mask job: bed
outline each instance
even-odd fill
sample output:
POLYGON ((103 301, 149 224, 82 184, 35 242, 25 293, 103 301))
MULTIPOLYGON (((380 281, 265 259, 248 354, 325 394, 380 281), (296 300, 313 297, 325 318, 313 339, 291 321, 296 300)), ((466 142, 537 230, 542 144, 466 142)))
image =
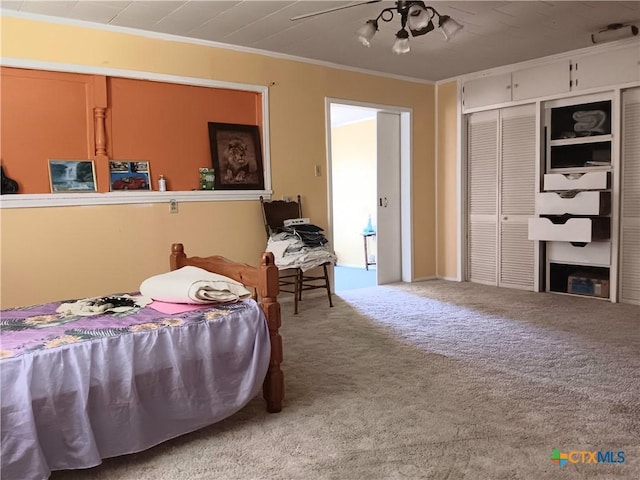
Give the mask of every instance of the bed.
POLYGON ((278 271, 271 253, 263 253, 259 267, 236 263, 222 257, 187 257, 182 244, 172 244, 170 259, 171 272, 186 267, 197 267, 236 280, 252 291, 252 297, 238 302, 195 306, 177 313, 165 313, 171 305, 134 307, 126 312, 101 314, 88 317, 56 313, 63 301, 1 311, 1 354, 0 364, 2 403, 1 421, 2 463, 0 469, 2 480, 45 480, 53 470, 88 468, 98 465, 105 458, 142 451, 169 439, 212 424, 235 413, 262 391, 268 412, 281 411, 284 392, 284 380, 281 368, 280 306, 278 302, 278 271))

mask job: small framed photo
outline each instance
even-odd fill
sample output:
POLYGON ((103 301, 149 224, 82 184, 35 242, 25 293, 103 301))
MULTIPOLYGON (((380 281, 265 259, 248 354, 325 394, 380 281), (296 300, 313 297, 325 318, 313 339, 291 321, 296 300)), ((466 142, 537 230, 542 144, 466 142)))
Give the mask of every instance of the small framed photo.
POLYGON ((73 192, 97 192, 97 187, 94 164, 93 160, 49 160, 49 172, 51 191, 52 193, 73 192))
POLYGON ((137 190, 151 190, 149 163, 148 161, 109 161, 110 175, 110 191, 137 190))
POLYGON ((200 190, 214 190, 215 186, 214 184, 215 178, 214 168, 199 168, 199 180, 200 190))
POLYGON ((264 176, 262 154, 259 127, 252 125, 231 124, 208 122, 210 144, 214 174, 214 189, 219 190, 264 190, 264 176))

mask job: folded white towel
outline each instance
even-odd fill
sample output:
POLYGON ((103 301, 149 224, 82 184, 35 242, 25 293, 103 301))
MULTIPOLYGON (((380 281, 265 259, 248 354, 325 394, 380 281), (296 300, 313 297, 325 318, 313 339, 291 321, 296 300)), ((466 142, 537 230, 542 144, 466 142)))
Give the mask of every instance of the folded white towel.
POLYGON ((210 272, 200 268, 191 266, 187 266, 170 272, 154 276, 144 280, 140 286, 140 293, 157 301, 172 303, 201 304, 231 302, 250 297, 252 293, 240 283, 228 277, 210 272))
POLYGON ((590 111, 577 111, 573 113, 573 118, 576 122, 574 125, 574 131, 578 133, 604 133, 604 126, 607 116, 606 112, 602 110, 592 110, 590 111))

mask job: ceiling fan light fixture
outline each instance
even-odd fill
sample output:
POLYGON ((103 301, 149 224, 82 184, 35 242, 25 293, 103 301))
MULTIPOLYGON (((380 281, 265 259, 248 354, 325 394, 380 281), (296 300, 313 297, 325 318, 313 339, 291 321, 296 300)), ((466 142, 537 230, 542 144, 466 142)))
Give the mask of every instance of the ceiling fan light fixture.
POLYGON ((412 4, 407 11, 407 24, 413 36, 418 36, 423 35, 434 29, 434 26, 432 20, 434 13, 423 5, 421 4, 412 4))
POLYGON ((369 20, 356 31, 356 34, 360 42, 365 46, 369 47, 373 38, 378 30, 378 24, 377 20, 369 20))
POLYGON ((395 7, 385 7, 374 20, 370 20, 356 32, 361 43, 366 46, 370 46, 371 40, 378 29, 378 21, 390 22, 396 14, 400 17, 401 28, 396 34, 392 51, 398 54, 408 53, 410 49, 409 42, 409 31, 412 37, 424 35, 438 28, 449 41, 463 26, 447 15, 441 15, 432 7, 419 0, 395 1, 395 7))
POLYGON ((420 29, 415 29, 410 27, 411 34, 415 37, 427 34, 435 28, 433 22, 429 22, 426 26, 420 29))
MULTIPOLYGON (((446 40, 450 40, 463 26, 447 15, 441 15, 436 9, 420 0, 399 0, 394 2, 395 6, 384 7, 375 18, 369 20, 355 32, 358 39, 364 46, 370 47, 373 38, 378 31, 379 21, 388 22, 392 21, 396 14, 400 17, 401 29, 397 32, 392 49, 396 54, 402 54, 410 51, 409 40, 409 33, 414 37, 424 35, 438 28, 443 34, 446 40)), ((292 17, 291 20, 296 20, 363 5, 381 2, 383 0, 368 0, 323 10, 313 13, 292 17)))
POLYGON ((395 41, 392 47, 392 51, 397 54, 404 54, 410 52, 409 36, 408 32, 404 28, 397 32, 395 41))
POLYGON ((442 33, 447 41, 454 37, 463 27, 463 26, 449 16, 447 15, 439 16, 439 28, 442 33))

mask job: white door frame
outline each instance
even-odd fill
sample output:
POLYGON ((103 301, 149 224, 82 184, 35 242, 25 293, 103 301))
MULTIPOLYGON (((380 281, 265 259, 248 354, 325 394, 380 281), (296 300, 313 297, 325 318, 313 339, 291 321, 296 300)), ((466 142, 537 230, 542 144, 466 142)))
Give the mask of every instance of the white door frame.
POLYGON ((347 105, 375 109, 382 112, 395 113, 400 115, 400 149, 401 217, 400 221, 401 227, 401 264, 403 282, 411 282, 413 278, 412 206, 411 202, 412 194, 412 152, 411 148, 412 140, 412 118, 413 110, 408 108, 327 97, 325 97, 325 104, 327 167, 327 201, 329 236, 333 245, 333 216, 332 207, 333 203, 332 180, 331 118, 331 104, 347 105))

